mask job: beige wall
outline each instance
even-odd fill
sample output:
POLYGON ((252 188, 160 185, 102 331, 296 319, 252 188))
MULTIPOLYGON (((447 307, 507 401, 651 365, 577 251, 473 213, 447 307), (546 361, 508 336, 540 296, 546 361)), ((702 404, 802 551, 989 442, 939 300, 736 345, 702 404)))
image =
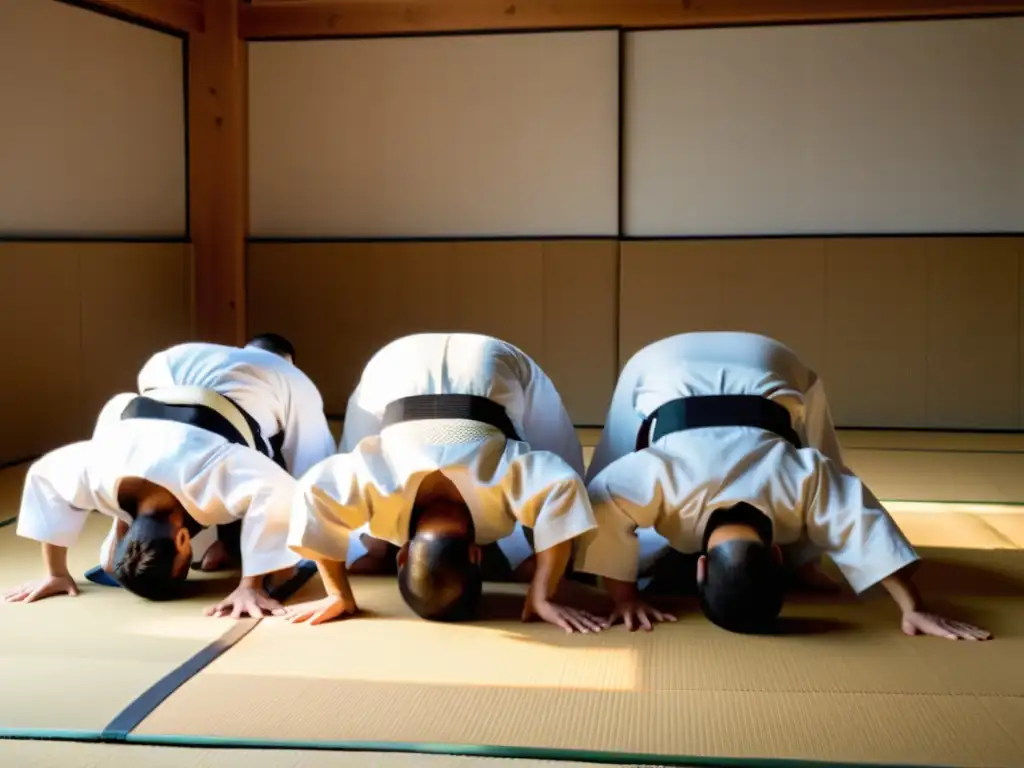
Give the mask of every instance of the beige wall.
POLYGON ((0 395, 0 464, 32 456, 86 436, 108 396, 132 387, 139 367, 156 349, 191 336, 192 298, 191 246, 186 245, 187 225, 184 42, 181 38, 53 0, 1 0, 0 5, 0 233, 0 395), (126 242, 145 239, 165 242, 126 242))
POLYGON ((1024 217, 1024 97, 1024 18, 983 19, 649 31, 627 34, 624 66, 625 234, 632 237, 687 236, 979 233, 1020 231, 1024 217))
POLYGON ((617 236, 618 36, 613 30, 538 34, 440 36, 249 43, 250 235, 294 239, 584 235, 617 236))
POLYGON ((118 238, 131 237, 183 239, 186 231, 184 40, 54 0, 0 0, 0 235, 118 238))
POLYGON ((378 347, 399 335, 426 330, 472 330, 496 335, 522 347, 548 370, 578 425, 601 425, 618 368, 644 344, 664 336, 691 330, 736 329, 770 334, 791 346, 824 377, 837 423, 847 427, 970 429, 1019 429, 1024 427, 1024 333, 1021 298, 1024 293, 1024 238, 907 238, 630 241, 251 244, 249 248, 249 331, 276 330, 295 338, 304 367, 324 391, 328 411, 339 414, 363 364, 378 347))
POLYGON ((157 349, 191 336, 191 248, 186 244, 114 243, 32 243, 0 242, 0 397, 3 403, 0 419, 0 463, 37 455, 67 442, 88 437, 101 406, 111 395, 134 388, 135 377, 144 360, 157 349))
POLYGON ((616 374, 616 295, 618 244, 614 241, 465 241, 457 242, 306 244, 253 243, 249 245, 248 264, 249 331, 253 333, 272 330, 288 335, 298 347, 299 363, 322 389, 328 412, 341 414, 363 365, 379 347, 398 336, 423 331, 471 331, 494 335, 525 349, 553 378, 576 424, 601 424, 616 374))
POLYGON ((1024 427, 1024 397, 1021 374, 1024 333, 1020 299, 1024 293, 1024 238, 876 238, 635 241, 623 243, 619 363, 651 340, 686 330, 734 329, 766 333, 787 343, 823 376, 838 425, 851 427, 920 427, 954 429, 1019 429, 1024 427))
POLYGON ((695 329, 742 329, 774 336, 794 347, 826 379, 837 423, 854 428, 1024 429, 1023 238, 973 236, 977 233, 1020 232, 1024 218, 1024 103, 1019 98, 1024 50, 1024 20, 986 19, 628 32, 621 74, 615 32, 251 43, 249 47, 252 223, 248 265, 249 330, 278 330, 296 338, 304 365, 325 393, 328 410, 339 414, 364 362, 379 346, 400 335, 427 330, 476 330, 519 344, 549 371, 578 425, 602 424, 618 367, 644 343, 695 329), (465 242, 479 236, 561 237, 613 234, 603 241, 465 242), (429 238, 443 242, 312 243, 317 239, 429 238))

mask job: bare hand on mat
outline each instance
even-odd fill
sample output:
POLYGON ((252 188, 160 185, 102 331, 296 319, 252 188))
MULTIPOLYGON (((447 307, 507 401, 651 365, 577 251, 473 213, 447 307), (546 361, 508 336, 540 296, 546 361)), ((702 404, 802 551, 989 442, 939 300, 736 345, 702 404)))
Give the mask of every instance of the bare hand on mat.
POLYGON ((985 630, 964 622, 950 620, 923 610, 923 602, 919 593, 909 575, 916 565, 912 565, 884 579, 882 585, 900 608, 902 614, 901 627, 903 632, 910 636, 921 634, 954 640, 986 640, 991 638, 991 634, 985 630))
POLYGON ((288 607, 283 617, 290 623, 300 623, 308 620, 310 625, 318 625, 349 615, 355 614, 358 610, 355 600, 350 596, 336 595, 288 607))
POLYGON ((902 629, 905 634, 913 636, 919 634, 928 635, 953 640, 986 640, 991 638, 991 633, 978 627, 964 622, 949 620, 937 615, 915 611, 904 612, 902 619, 902 629))
POLYGON ((621 620, 626 627, 628 631, 633 631, 638 627, 648 631, 652 631, 654 622, 674 622, 678 619, 672 614, 660 611, 639 600, 632 600, 617 605, 610 616, 606 621, 605 626, 609 627, 621 620))
POLYGON ((521 617, 524 622, 537 618, 560 627, 567 633, 571 634, 575 632, 586 633, 603 631, 603 620, 585 611, 556 604, 544 599, 536 599, 528 598, 521 617))
POLYGON ((221 617, 229 615, 233 619, 239 619, 247 615, 253 618, 259 618, 269 613, 275 615, 284 615, 285 609, 281 604, 267 596, 262 590, 250 585, 240 585, 226 598, 218 604, 206 609, 206 615, 210 616, 221 617))
POLYGON ((606 629, 621 620, 626 627, 628 631, 634 631, 637 626, 649 631, 653 630, 653 622, 674 622, 678 619, 671 614, 657 610, 640 599, 636 582, 616 580, 604 577, 604 586, 616 607, 605 623, 606 629))
POLYGON ((58 575, 47 577, 37 581, 30 582, 7 591, 4 596, 5 602, 20 602, 29 603, 59 594, 66 594, 77 597, 79 591, 73 578, 69 575, 58 575))

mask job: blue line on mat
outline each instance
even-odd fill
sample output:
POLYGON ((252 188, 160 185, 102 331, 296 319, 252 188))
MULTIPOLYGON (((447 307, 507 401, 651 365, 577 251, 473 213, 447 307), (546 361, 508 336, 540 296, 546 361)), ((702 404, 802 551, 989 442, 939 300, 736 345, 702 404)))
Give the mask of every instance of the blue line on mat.
POLYGON ((157 682, 133 701, 104 728, 102 735, 103 741, 121 741, 162 703, 188 681, 243 638, 259 623, 261 619, 247 619, 236 622, 232 628, 157 682))

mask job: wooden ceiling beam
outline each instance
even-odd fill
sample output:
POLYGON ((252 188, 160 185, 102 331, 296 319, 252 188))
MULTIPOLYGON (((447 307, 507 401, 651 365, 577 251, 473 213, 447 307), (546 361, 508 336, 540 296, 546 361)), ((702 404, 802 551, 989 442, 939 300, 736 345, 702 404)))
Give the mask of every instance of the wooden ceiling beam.
POLYGON ((240 33, 245 39, 310 38, 504 30, 615 28, 680 28, 758 24, 980 16, 1024 13, 1024 3, 1019 0, 420 0, 416 2, 397 0, 255 0, 240 4, 240 33))
MULTIPOLYGON (((80 0, 80 4, 159 26, 186 33, 200 33, 204 30, 205 22, 204 6, 202 0, 80 0)), ((221 0, 226 3, 234 0, 221 0)))

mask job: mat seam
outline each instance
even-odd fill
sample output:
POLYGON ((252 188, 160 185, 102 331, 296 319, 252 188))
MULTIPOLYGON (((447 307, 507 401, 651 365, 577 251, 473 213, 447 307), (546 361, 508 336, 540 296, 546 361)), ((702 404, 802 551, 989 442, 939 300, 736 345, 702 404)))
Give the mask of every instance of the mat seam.
POLYGON ((121 743, 166 700, 218 658, 233 647, 256 627, 262 619, 237 620, 230 629, 154 683, 119 712, 100 732, 99 741, 121 743))

